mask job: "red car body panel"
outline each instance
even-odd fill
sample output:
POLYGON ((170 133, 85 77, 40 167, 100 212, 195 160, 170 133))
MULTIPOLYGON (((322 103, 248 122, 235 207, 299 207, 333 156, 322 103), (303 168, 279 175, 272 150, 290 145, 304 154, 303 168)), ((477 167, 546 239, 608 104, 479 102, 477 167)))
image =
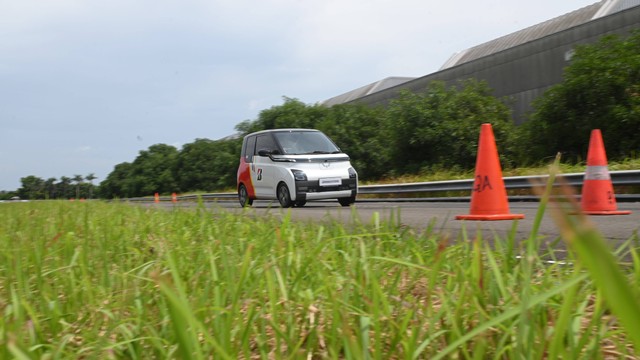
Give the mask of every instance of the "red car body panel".
POLYGON ((256 197, 255 190, 252 182, 251 175, 251 165, 247 163, 242 156, 240 159, 240 164, 237 173, 238 184, 238 188, 241 183, 246 187, 249 199, 255 199, 256 197))

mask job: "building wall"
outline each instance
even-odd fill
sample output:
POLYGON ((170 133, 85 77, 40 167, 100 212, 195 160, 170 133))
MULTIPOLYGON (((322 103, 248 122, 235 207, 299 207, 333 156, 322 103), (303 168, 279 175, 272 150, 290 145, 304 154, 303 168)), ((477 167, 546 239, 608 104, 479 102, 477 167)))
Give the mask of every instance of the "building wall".
POLYGON ((466 63, 418 78, 400 85, 351 101, 371 105, 385 105, 392 99, 396 97, 401 89, 408 89, 414 92, 424 91, 429 82, 436 80, 444 81, 450 85, 460 80, 471 78, 485 80, 494 91, 495 96, 509 98, 508 105, 512 108, 514 121, 519 124, 527 120, 527 113, 531 111, 531 103, 549 87, 562 81, 563 68, 568 65, 572 49, 578 44, 593 43, 606 34, 628 35, 631 30, 640 28, 640 6, 637 6, 530 42, 466 63))

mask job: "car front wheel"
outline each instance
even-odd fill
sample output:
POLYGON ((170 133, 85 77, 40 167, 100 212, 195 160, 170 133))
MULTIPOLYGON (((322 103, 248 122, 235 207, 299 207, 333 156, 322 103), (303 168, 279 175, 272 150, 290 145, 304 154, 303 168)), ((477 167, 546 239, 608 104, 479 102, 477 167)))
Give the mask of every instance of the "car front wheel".
POLYGON ((288 186, 284 183, 282 183, 278 186, 277 191, 277 197, 280 204, 282 208, 288 208, 292 206, 293 202, 291 198, 288 186))
POLYGON ((338 200, 341 206, 345 207, 348 206, 349 206, 356 202, 354 201, 356 200, 355 196, 351 196, 353 197, 341 198, 338 199, 338 200))

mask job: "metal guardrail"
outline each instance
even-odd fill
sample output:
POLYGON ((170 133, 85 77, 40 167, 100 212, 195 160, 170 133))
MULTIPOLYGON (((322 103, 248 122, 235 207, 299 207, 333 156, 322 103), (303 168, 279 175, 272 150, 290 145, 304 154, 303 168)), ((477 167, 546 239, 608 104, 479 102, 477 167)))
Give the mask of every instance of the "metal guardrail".
MULTIPOLYGON (((365 185, 358 188, 358 195, 368 195, 426 193, 462 191, 471 191, 475 179, 458 180, 408 183, 395 184, 365 185)), ((525 176, 503 177, 506 189, 532 189, 535 184, 546 184, 549 175, 535 175, 533 176, 525 176)), ((640 170, 628 170, 626 171, 613 171, 609 172, 614 187, 621 186, 640 186, 640 170)), ((176 201, 214 201, 218 200, 227 201, 237 199, 237 194, 233 192, 209 193, 197 195, 184 195, 176 196, 176 201)), ((567 184, 573 186, 581 186, 584 178, 584 173, 571 173, 567 174, 559 174, 554 185, 567 184)), ((617 194, 616 199, 624 201, 640 201, 640 194, 617 194)), ((432 201, 468 201, 470 197, 447 197, 445 198, 431 198, 432 201)), ((154 201, 154 197, 139 197, 126 199, 130 201, 136 201, 145 202, 154 201)), ((533 201, 538 198, 534 196, 521 196, 521 200, 533 201)), ((159 201, 173 201, 171 196, 161 196, 159 201)), ((403 201, 420 201, 422 198, 404 198, 403 201)), ((371 199, 368 201, 379 201, 379 199, 371 199)), ((397 199, 387 199, 396 201, 397 199)))
MULTIPOLYGON (((441 181, 400 184, 374 185, 361 186, 358 190, 358 194, 394 194, 417 193, 439 192, 452 191, 471 191, 475 179, 465 179, 463 180, 441 181)), ((535 176, 525 176, 503 177, 506 189, 532 189, 535 184, 546 184, 549 175, 539 175, 535 176)), ((632 170, 628 171, 614 171, 610 172, 611 179, 614 186, 633 185, 640 185, 640 170, 632 170)), ((581 186, 584 178, 584 173, 557 174, 556 187, 562 183, 574 186, 581 186)))

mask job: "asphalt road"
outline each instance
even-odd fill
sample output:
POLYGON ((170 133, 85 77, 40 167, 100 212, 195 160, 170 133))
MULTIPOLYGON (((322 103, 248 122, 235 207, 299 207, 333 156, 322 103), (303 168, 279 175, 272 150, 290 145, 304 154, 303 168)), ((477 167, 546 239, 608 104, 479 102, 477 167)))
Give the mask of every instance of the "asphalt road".
MULTIPOLYGON (((539 204, 535 202, 510 202, 510 212, 524 214, 525 218, 521 220, 481 221, 455 220, 455 216, 469 214, 469 203, 460 202, 444 202, 440 203, 422 202, 358 202, 352 207, 343 208, 336 202, 309 202, 302 208, 281 209, 276 202, 256 201, 252 207, 243 210, 236 202, 207 203, 208 206, 219 211, 228 211, 249 216, 283 216, 290 212, 292 219, 304 222, 322 223, 336 221, 342 222, 347 226, 358 222, 366 224, 372 222, 376 212, 381 221, 393 220, 418 234, 430 233, 448 237, 452 241, 464 241, 463 228, 468 233, 468 238, 473 238, 480 232, 485 239, 506 238, 511 231, 515 230, 517 241, 529 239, 539 204)), ((597 227, 613 247, 633 237, 639 241, 640 223, 640 203, 618 203, 618 210, 632 210, 631 215, 601 216, 588 216, 589 220, 597 227)), ((542 220, 538 234, 543 243, 553 242, 559 238, 560 233, 553 219, 553 213, 547 209, 542 220)), ((178 206, 194 206, 187 203, 178 203, 178 206)))

